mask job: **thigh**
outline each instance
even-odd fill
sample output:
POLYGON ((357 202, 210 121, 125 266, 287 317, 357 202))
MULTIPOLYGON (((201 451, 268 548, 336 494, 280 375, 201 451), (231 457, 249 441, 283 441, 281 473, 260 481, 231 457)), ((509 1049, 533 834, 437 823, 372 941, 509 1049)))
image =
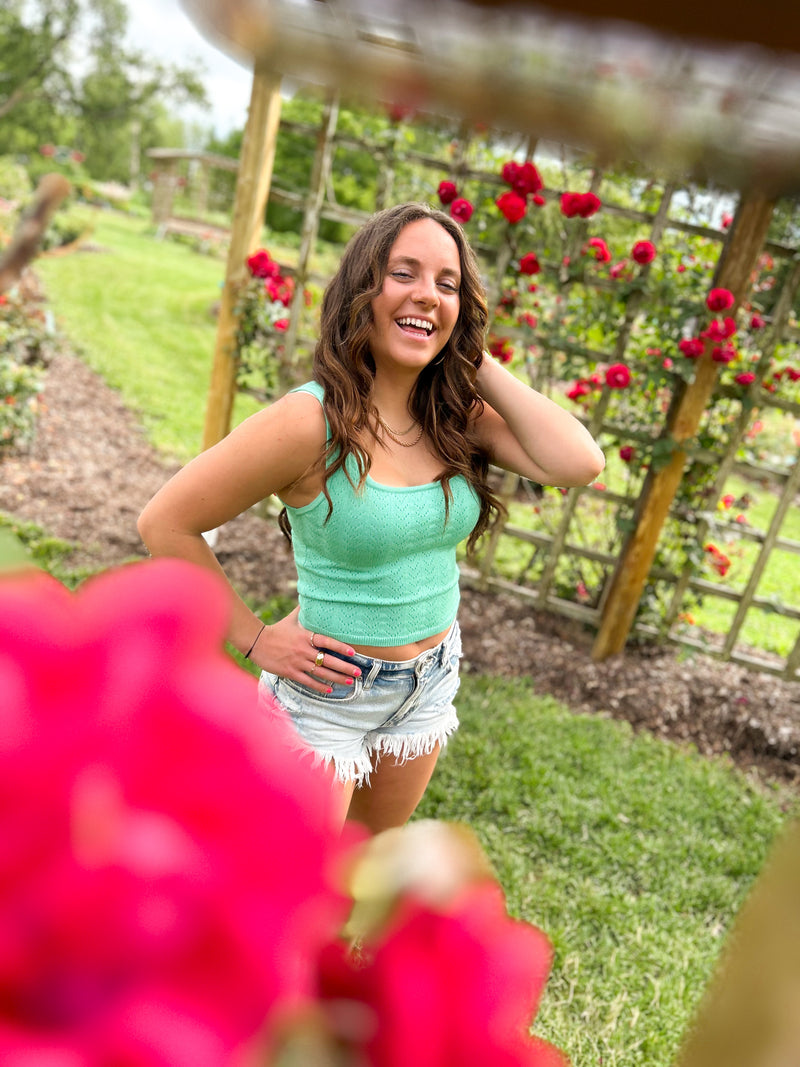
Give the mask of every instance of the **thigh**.
POLYGON ((433 774, 442 745, 436 744, 432 751, 410 759, 402 759, 387 754, 377 759, 369 777, 369 782, 353 792, 348 811, 348 819, 362 824, 373 834, 405 824, 416 809, 433 774))

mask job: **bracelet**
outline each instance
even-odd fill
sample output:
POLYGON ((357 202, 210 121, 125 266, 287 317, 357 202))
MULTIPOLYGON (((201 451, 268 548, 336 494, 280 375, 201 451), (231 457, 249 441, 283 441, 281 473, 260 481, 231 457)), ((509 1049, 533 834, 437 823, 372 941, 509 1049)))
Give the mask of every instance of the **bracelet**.
POLYGON ((266 623, 263 623, 256 636, 248 651, 244 655, 245 660, 249 658, 261 634, 266 627, 266 623))

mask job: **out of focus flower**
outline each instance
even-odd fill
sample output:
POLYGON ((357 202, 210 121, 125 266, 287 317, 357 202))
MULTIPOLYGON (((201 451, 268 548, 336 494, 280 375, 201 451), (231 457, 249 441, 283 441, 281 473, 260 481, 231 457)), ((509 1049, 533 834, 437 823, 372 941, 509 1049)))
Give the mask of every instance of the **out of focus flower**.
POLYGON ((708 294, 706 298, 706 304, 710 311, 717 312, 726 310, 732 307, 734 303, 734 298, 733 294, 730 290, 723 288, 714 288, 708 294))
POLYGON ((451 204, 456 198, 458 194, 456 185, 452 182, 447 180, 440 181, 437 192, 440 202, 445 205, 451 204))
POLYGON ((593 193, 589 192, 585 193, 565 192, 560 199, 560 208, 563 215, 569 218, 577 216, 587 218, 595 214, 601 206, 601 200, 593 193))
POLYGON ((335 833, 329 777, 292 754, 288 722, 258 709, 255 680, 234 666, 222 647, 230 607, 227 592, 213 574, 177 560, 156 560, 95 577, 76 596, 40 573, 0 580, 0 685, 4 709, 0 727, 0 818, 3 826, 0 883, 0 1062, 92 1066, 106 1064, 226 1067, 261 1044, 275 1018, 313 996, 312 969, 322 945, 334 937, 347 912, 345 898, 333 888, 333 868, 345 852, 335 833))
POLYGON ((631 378, 631 374, 629 369, 625 364, 619 363, 610 366, 606 371, 605 380, 609 388, 616 389, 621 389, 625 388, 629 385, 631 378))
POLYGON ((462 197, 454 199, 451 205, 451 216, 459 222, 463 224, 467 223, 472 216, 474 208, 470 201, 462 197))
POLYGON ((641 265, 645 265, 653 261, 657 253, 657 249, 653 243, 645 239, 634 244, 631 250, 631 256, 635 261, 641 265))
POLYGON ((698 338, 684 338, 679 342, 678 347, 682 354, 688 358, 698 358, 703 355, 705 345, 702 340, 698 338))
POLYGON ((541 267, 538 258, 535 253, 530 252, 523 255, 519 261, 519 270, 521 274, 532 275, 536 274, 541 271, 541 267))
POLYGON ((507 191, 499 196, 496 200, 496 205, 508 222, 513 224, 517 223, 525 216, 527 208, 526 200, 514 191, 507 191))

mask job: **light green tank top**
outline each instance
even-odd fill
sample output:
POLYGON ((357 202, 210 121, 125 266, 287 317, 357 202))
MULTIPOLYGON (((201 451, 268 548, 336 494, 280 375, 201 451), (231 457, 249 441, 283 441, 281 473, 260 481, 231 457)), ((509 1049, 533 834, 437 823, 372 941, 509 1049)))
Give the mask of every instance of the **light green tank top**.
MULTIPOLYGON (((307 629, 354 644, 393 646, 414 642, 448 629, 455 618, 460 596, 456 546, 472 532, 481 511, 476 493, 462 475, 450 479, 452 497, 446 522, 444 490, 439 482, 407 487, 384 486, 369 477, 358 494, 341 468, 326 483, 334 509, 327 523, 328 505, 322 492, 306 506, 287 509, 298 576, 299 622, 307 629)), ((323 403, 323 387, 314 381, 292 390, 310 393, 323 403)), ((352 456, 347 463, 355 484, 359 480, 352 456)))

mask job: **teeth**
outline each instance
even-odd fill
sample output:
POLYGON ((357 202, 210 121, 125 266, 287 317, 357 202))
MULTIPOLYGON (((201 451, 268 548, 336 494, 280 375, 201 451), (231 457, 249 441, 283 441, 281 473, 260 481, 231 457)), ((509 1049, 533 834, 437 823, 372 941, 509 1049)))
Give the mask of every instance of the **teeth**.
POLYGON ((431 333, 433 329, 433 325, 428 321, 420 319, 407 317, 397 320, 398 324, 402 326, 404 325, 426 330, 426 332, 431 333))

